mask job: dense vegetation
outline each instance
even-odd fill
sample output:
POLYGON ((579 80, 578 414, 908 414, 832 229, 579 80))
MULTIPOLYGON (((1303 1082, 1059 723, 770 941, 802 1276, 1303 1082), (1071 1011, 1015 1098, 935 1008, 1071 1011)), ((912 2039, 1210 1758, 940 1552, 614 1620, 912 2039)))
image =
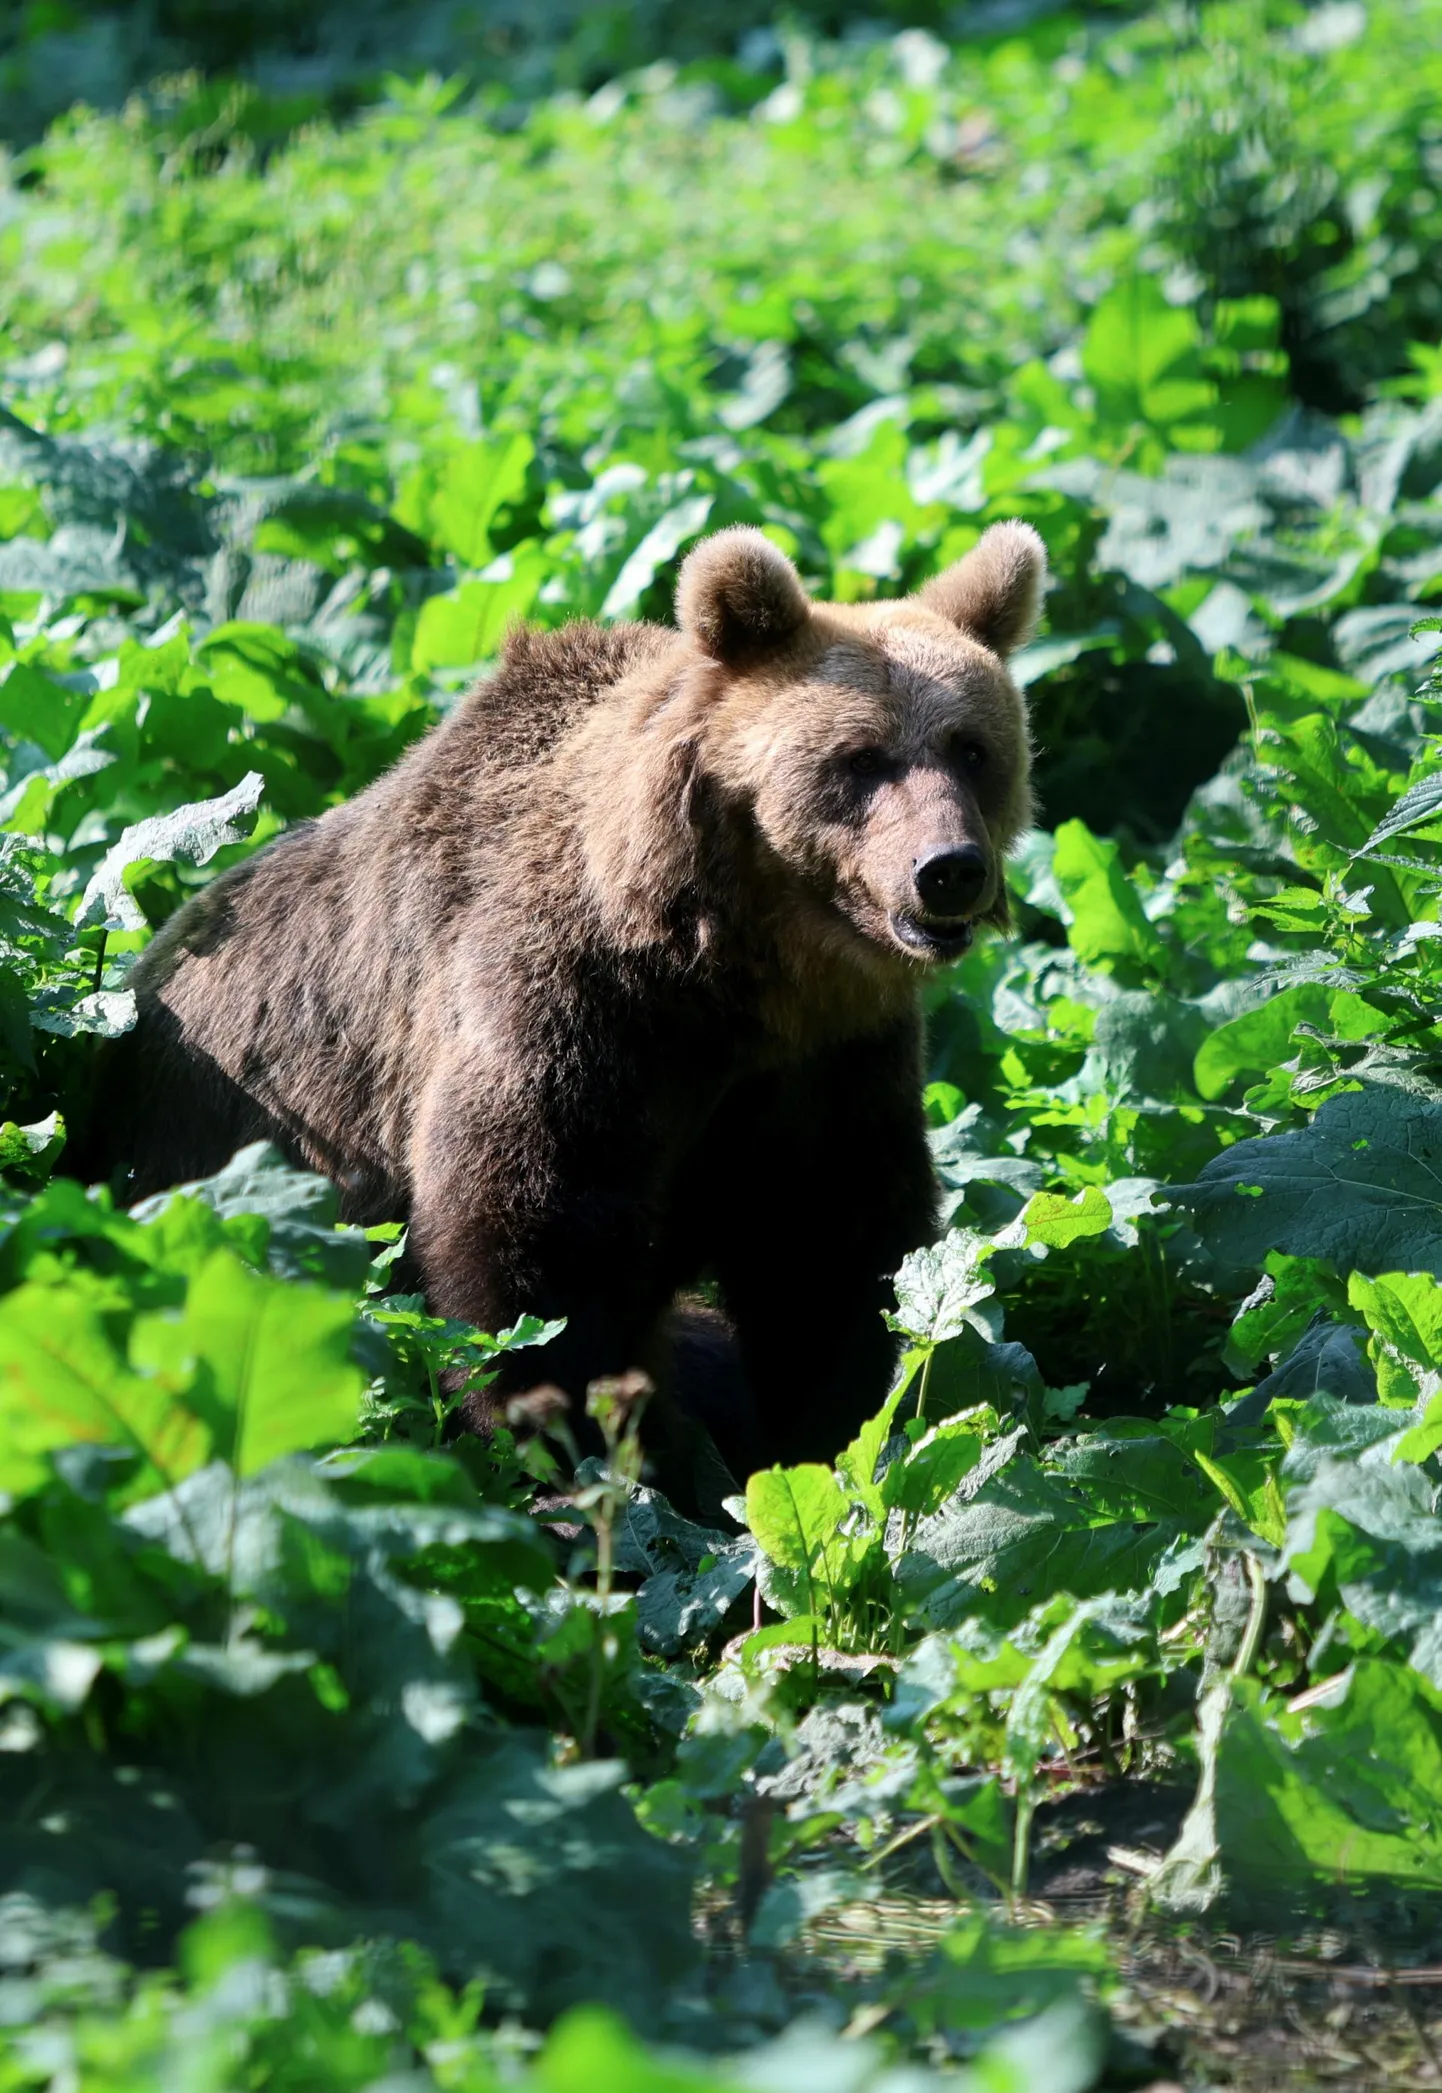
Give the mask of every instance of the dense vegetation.
POLYGON ((1426 1961, 1442 1914, 1442 1468, 1442 687, 1431 670, 1442 581, 1442 6, 1431 0, 1036 19, 951 49, 917 27, 835 48, 788 36, 530 103, 400 76, 348 121, 305 124, 254 86, 177 79, 108 116, 77 109, 5 167, 0 195, 0 741, 0 2088, 439 2086, 1076 2089, 1167 2075, 1121 2027, 1147 2017, 1122 1928, 1027 1923, 1100 1822, 1092 1907, 1153 1929, 1328 1925, 1357 1962, 1426 1961), (599 1390, 612 1456, 581 1471, 582 1539, 556 1537, 525 1508, 564 1446, 446 1443, 442 1375, 549 1332, 471 1333, 394 1290, 398 1231, 339 1227, 330 1189, 253 1150, 215 1179, 124 1214, 64 1176, 97 1042, 130 1022, 126 970, 157 924, 213 872, 370 781, 495 653, 508 620, 666 615, 678 557, 703 529, 761 523, 827 595, 907 589, 1008 514, 1037 524, 1056 570, 1044 634, 1027 652, 1045 820, 1013 867, 1019 937, 977 950, 932 994, 929 1105, 949 1227, 897 1276, 904 1373, 885 1410, 835 1464, 753 1476, 730 1532, 695 1527, 636 1481, 635 1417, 599 1390))

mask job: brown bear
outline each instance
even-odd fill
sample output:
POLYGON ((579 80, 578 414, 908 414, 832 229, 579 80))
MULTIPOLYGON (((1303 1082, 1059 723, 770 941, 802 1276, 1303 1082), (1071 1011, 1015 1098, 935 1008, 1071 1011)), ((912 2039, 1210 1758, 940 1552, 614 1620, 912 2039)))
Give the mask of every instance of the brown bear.
POLYGON ((166 924, 133 972, 139 1022, 114 1058, 102 1115, 127 1199, 217 1169, 241 1143, 264 1137, 336 1182, 352 1219, 409 1218, 411 1249, 432 1308, 494 1331, 528 1311, 566 1321, 550 1348, 507 1361, 513 1387, 544 1376, 579 1400, 592 1379, 639 1366, 657 1376, 672 1299, 703 1276, 715 1282, 734 1335, 758 1430, 732 1462, 829 1456, 882 1400, 893 1368, 889 1275, 935 1231, 934 1191, 921 1104, 920 980, 967 949, 977 924, 1006 922, 1003 856, 1030 814, 1025 704, 1003 663, 1033 627, 1046 571, 1042 542, 1027 525, 1004 523, 915 597, 845 606, 811 602, 791 562, 756 529, 730 528, 696 546, 679 577, 676 631, 643 624, 514 632, 498 669, 375 785, 221 877, 166 924))

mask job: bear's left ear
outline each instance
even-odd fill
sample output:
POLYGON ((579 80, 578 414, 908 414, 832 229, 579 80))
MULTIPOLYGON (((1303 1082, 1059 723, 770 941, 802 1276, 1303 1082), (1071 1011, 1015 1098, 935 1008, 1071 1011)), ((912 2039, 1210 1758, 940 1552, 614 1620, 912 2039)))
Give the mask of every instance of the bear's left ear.
POLYGON ((676 615, 680 628, 697 641, 710 656, 729 666, 742 666, 793 637, 810 616, 810 603, 794 565, 757 528, 737 526, 722 531, 698 544, 683 563, 677 590, 676 615))
POLYGON ((1010 521, 992 525, 970 552, 921 589, 920 600, 927 608, 954 623, 1004 659, 1032 636, 1037 622, 1047 570, 1046 548, 1037 532, 1024 522, 1010 521))

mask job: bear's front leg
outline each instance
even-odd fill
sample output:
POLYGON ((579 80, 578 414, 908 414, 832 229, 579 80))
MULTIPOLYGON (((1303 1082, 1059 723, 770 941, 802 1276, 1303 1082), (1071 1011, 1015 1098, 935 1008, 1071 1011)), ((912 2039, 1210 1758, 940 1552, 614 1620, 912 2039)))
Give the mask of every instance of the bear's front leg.
POLYGON ((761 1455, 770 1461, 830 1460, 882 1404, 894 1374, 899 1346, 883 1317, 894 1304, 893 1274, 909 1252, 932 1240, 936 1229, 936 1185, 923 1121, 918 1028, 908 1023, 878 1037, 832 1049, 788 1073, 739 1088, 709 1145, 694 1193, 706 1202, 710 1257, 736 1331, 746 1378, 754 1397, 761 1455))
POLYGON ((542 1381, 560 1386, 571 1400, 573 1423, 582 1439, 586 1390, 592 1381, 638 1368, 656 1378, 667 1293, 654 1243, 654 1167, 642 1126, 616 1097, 573 1091, 563 1103, 541 1077, 529 1085, 499 1086, 492 1070, 460 1060, 428 1085, 412 1144, 411 1242, 431 1310, 496 1333, 524 1314, 565 1321, 565 1329, 543 1349, 500 1355, 498 1379, 473 1409, 473 1423, 488 1429, 504 1397, 542 1381))

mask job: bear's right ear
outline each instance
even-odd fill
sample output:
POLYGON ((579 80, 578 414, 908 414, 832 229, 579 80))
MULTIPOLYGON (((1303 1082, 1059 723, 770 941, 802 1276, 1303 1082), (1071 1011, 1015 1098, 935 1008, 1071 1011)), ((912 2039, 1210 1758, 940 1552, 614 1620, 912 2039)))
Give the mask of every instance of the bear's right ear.
POLYGON ((926 585, 920 593, 920 602, 962 629, 1004 659, 1034 634, 1048 568, 1044 543, 1032 527, 1016 520, 992 525, 970 552, 926 585))
POLYGON ((698 543, 682 566, 676 597, 676 621, 714 660, 739 668, 790 639, 804 626, 810 614, 810 603, 793 563, 757 529, 736 525, 698 543))

